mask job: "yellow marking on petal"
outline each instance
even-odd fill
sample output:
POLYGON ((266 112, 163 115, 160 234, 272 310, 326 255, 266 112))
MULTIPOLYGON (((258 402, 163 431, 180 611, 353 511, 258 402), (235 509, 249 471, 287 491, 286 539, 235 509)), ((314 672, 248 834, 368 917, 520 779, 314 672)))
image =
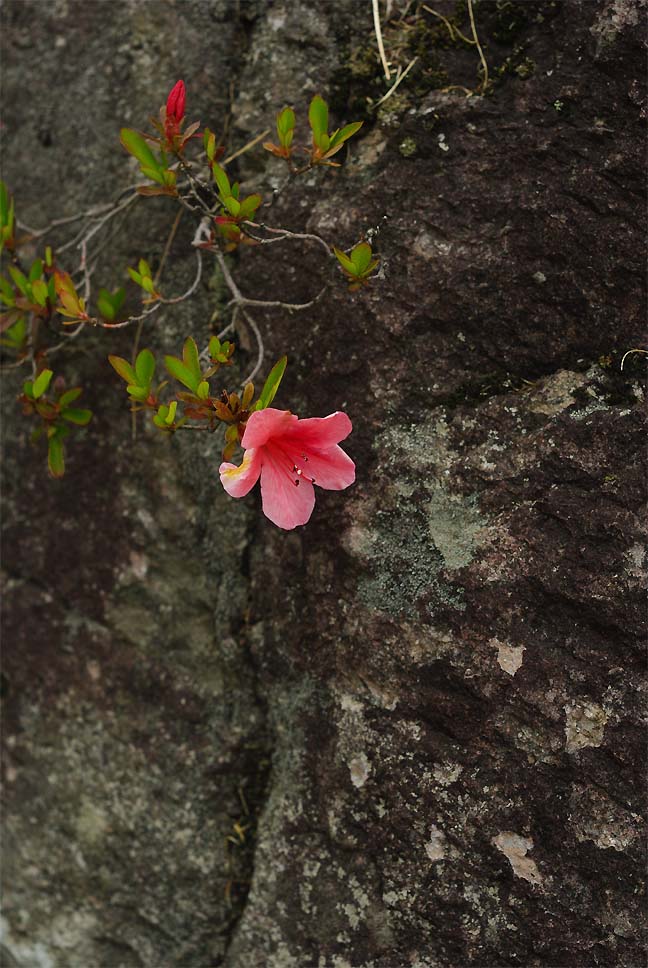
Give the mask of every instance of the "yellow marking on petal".
POLYGON ((235 478, 248 469, 253 456, 250 451, 246 451, 240 466, 233 466, 222 472, 223 476, 226 476, 235 478))

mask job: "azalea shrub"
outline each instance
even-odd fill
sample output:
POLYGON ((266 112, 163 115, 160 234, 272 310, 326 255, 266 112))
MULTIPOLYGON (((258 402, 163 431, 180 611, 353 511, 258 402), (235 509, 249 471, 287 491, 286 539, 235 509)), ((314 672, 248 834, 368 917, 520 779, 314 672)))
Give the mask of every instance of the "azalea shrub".
POLYGON ((23 368, 30 371, 18 398, 24 414, 33 422, 32 440, 47 440, 47 467, 53 479, 65 474, 65 448, 71 433, 92 424, 92 411, 76 405, 84 387, 68 387, 63 374, 51 361, 91 327, 109 331, 134 326, 136 333, 131 360, 108 352, 108 361, 122 382, 131 412, 148 418, 157 432, 169 436, 186 429, 223 432, 222 486, 234 498, 244 497, 260 478, 264 514, 280 528, 291 529, 309 521, 315 502, 314 486, 340 491, 355 481, 355 464, 338 444, 351 433, 352 423, 345 413, 305 419, 272 406, 287 365, 286 354, 267 370, 261 329, 254 319, 255 306, 293 312, 308 309, 322 296, 300 305, 243 294, 232 275, 231 261, 240 246, 253 247, 295 239, 322 247, 352 294, 375 279, 379 262, 366 238, 346 251, 311 233, 298 233, 267 224, 263 215, 280 192, 290 190, 298 177, 316 168, 340 167, 341 151, 363 124, 357 121, 331 130, 328 106, 320 95, 313 96, 308 111, 308 140, 303 144, 296 136, 300 126, 293 107, 284 107, 276 117, 276 141, 265 141, 262 147, 285 164, 286 178, 267 201, 261 192, 244 193, 232 174, 232 163, 243 151, 252 150, 263 135, 229 155, 214 131, 196 121, 186 123, 186 87, 182 80, 175 84, 147 132, 124 127, 119 134, 122 146, 138 163, 140 180, 108 204, 57 220, 44 229, 30 229, 17 218, 9 188, 0 181, 0 253, 7 266, 0 277, 0 348, 3 368, 23 368), (108 289, 94 284, 112 222, 140 199, 161 195, 179 209, 166 246, 168 252, 182 210, 194 219, 195 275, 181 295, 168 296, 161 278, 165 257, 155 272, 143 256, 127 269, 127 277, 140 291, 140 309, 129 313, 126 288, 108 289), (180 355, 165 354, 162 367, 149 348, 140 348, 140 338, 162 309, 192 298, 202 282, 205 258, 213 258, 230 293, 231 318, 222 331, 202 341, 187 333, 180 355), (252 371, 231 390, 216 390, 235 361, 234 333, 242 323, 257 339, 257 359, 252 371), (67 225, 75 234, 57 247, 44 241, 67 225), (42 255, 27 264, 24 253, 43 244, 42 255), (265 369, 267 374, 258 394, 254 382, 265 369), (77 265, 69 255, 74 249, 80 253, 77 265))

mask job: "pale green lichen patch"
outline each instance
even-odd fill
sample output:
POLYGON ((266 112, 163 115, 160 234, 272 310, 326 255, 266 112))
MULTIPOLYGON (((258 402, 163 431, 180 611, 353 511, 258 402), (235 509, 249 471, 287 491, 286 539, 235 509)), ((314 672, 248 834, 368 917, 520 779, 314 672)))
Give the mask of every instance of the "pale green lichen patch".
POLYGON ((486 543, 488 521, 480 511, 476 496, 452 492, 443 480, 455 456, 448 444, 448 427, 442 415, 437 414, 432 419, 406 427, 390 427, 377 439, 376 448, 388 479, 383 502, 368 525, 355 525, 353 548, 362 552, 369 567, 358 583, 360 599, 369 606, 400 615, 418 603, 432 610, 440 606, 464 609, 462 593, 449 582, 447 574, 469 565, 482 545, 486 543))
POLYGON ((435 547, 441 553, 447 570, 454 570, 467 566, 473 559, 477 550, 485 540, 486 521, 477 507, 476 498, 451 493, 438 482, 432 482, 425 485, 430 495, 427 511, 430 534, 435 547))

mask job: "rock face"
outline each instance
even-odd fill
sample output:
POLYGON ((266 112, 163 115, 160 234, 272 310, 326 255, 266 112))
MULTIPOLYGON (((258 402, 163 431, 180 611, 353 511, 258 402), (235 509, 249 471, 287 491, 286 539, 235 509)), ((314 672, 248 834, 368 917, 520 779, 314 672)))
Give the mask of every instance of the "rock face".
MULTIPOLYGON (((5 172, 24 222, 35 226, 113 197, 134 175, 115 140, 120 125, 141 126, 179 75, 188 82, 190 114, 217 129, 229 111, 232 151, 262 130, 286 101, 302 111, 317 90, 329 98, 336 121, 367 120, 340 171, 318 172, 279 197, 266 218, 273 225, 314 232, 345 248, 369 231, 384 261, 380 280, 351 295, 316 247, 297 242, 244 251, 231 267, 246 294, 299 303, 328 288, 308 313, 260 315, 269 362, 287 350, 291 362, 276 403, 308 416, 344 408, 355 422, 348 449, 358 465, 357 485, 347 493, 322 492, 308 527, 280 532, 261 515, 258 495, 232 502, 217 482, 220 441, 189 433, 165 442, 144 428, 133 442, 121 389, 104 359, 108 352, 130 353, 132 336, 91 335, 56 360, 70 381, 82 380, 98 416, 70 453, 68 475, 52 483, 13 403, 21 379, 10 370, 5 380, 3 748, 5 781, 3 965, 36 968, 171 966, 386 968, 472 965, 633 966, 643 962, 643 669, 643 357, 623 353, 644 344, 644 3, 634 2, 475 2, 477 26, 494 84, 489 97, 466 97, 449 85, 476 86, 477 55, 432 15, 392 2, 385 46, 394 64, 420 58, 396 92, 375 111, 366 105, 384 92, 369 6, 351 2, 37 3, 28 0, 3 7, 5 172)), ((173 216, 167 203, 147 199, 116 238, 100 284, 118 285, 125 266, 143 254, 159 262, 173 216)), ((211 315, 225 300, 218 276, 144 333, 144 346, 175 353, 187 333, 205 340, 211 315)), ((169 291, 182 291, 193 270, 189 218, 180 224, 165 274, 169 291)), ((276 186, 282 166, 257 150, 238 160, 246 188, 276 186)), ((439 2, 434 8, 469 32, 466 6, 439 2)))

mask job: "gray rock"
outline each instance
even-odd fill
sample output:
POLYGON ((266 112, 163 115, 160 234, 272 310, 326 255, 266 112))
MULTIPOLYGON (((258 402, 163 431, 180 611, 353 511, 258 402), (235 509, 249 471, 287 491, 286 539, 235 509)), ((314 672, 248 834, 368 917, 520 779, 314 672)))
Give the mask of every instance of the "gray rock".
MULTIPOLYGON (((34 226, 112 197, 136 174, 116 140, 120 125, 141 126, 180 75, 188 84, 188 112, 217 131, 231 109, 230 144, 234 150, 262 130, 286 102, 303 111, 316 90, 329 99, 335 122, 367 121, 339 170, 317 172, 275 201, 268 223, 315 232, 345 249, 368 232, 384 260, 379 280, 353 295, 317 248, 296 242, 243 251, 231 261, 238 284, 259 298, 309 300, 326 282, 326 296, 305 314, 260 313, 269 362, 287 351, 291 361, 276 403, 308 416, 346 409, 355 424, 347 445, 359 472, 350 492, 321 492, 309 526, 282 533, 262 516, 258 495, 232 502, 217 481, 221 442, 201 433, 165 440, 143 429, 134 443, 123 394, 104 356, 130 352, 132 334, 92 333, 56 364, 85 385, 96 419, 70 448, 68 474, 52 483, 13 402, 21 377, 5 375, 3 757, 6 782, 2 964, 22 968, 205 967, 386 968, 471 965, 630 966, 643 962, 643 674, 643 357, 624 352, 644 344, 643 181, 644 39, 638 26, 641 3, 480 2, 474 9, 494 88, 485 99, 444 88, 476 85, 477 55, 430 15, 393 3, 385 40, 395 63, 420 59, 381 112, 366 105, 385 93, 368 4, 282 2, 11 2, 2 11, 5 172, 23 221, 34 226)), ((145 200, 117 236, 100 283, 115 287, 138 256, 160 259, 174 213, 166 200, 145 200)), ((198 295, 144 330, 144 346, 175 353, 188 333, 204 341, 213 311, 225 311, 221 279, 208 275, 198 295)), ((268 195, 281 179, 281 164, 257 149, 240 157, 239 176, 268 195)), ((180 292, 194 273, 187 216, 172 246, 165 286, 180 292)), ((240 334, 242 368, 254 359, 240 334)), ((439 1, 438 11, 453 18, 454 4, 439 1)))

